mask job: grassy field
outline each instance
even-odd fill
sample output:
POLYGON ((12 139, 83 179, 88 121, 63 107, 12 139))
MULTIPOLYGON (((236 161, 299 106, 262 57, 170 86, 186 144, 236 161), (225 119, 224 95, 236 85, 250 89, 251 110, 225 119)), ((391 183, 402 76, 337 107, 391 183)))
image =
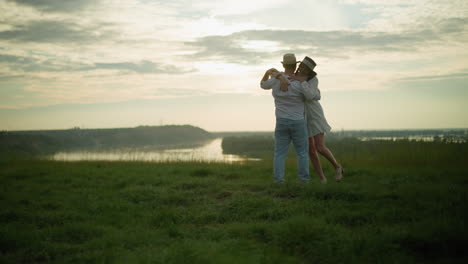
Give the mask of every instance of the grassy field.
POLYGON ((290 159, 287 166, 286 185, 272 185, 272 160, 242 164, 174 163, 170 164, 105 162, 84 162, 70 163, 34 160, 0 161, 0 263, 335 263, 465 263, 468 259, 468 192, 468 168, 466 164, 440 166, 414 165, 384 160, 380 164, 373 159, 372 163, 347 160, 346 174, 343 183, 331 182, 332 169, 325 165, 325 172, 331 183, 322 186, 314 174, 311 183, 304 185, 297 182, 295 159, 290 159))

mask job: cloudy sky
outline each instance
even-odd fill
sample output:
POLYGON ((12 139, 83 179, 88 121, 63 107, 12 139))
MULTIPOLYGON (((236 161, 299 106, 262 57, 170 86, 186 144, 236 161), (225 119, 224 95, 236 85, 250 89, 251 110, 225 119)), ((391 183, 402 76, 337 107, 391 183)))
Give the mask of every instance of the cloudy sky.
POLYGON ((272 67, 281 68, 282 54, 292 52, 300 59, 307 55, 316 60, 323 105, 328 122, 336 129, 467 128, 468 122, 468 1, 464 0, 238 0, 73 0, 0 0, 0 130, 90 128, 131 127, 141 125, 192 124, 210 131, 231 131, 274 130, 274 106, 271 92, 260 89, 259 82, 265 71, 272 67))

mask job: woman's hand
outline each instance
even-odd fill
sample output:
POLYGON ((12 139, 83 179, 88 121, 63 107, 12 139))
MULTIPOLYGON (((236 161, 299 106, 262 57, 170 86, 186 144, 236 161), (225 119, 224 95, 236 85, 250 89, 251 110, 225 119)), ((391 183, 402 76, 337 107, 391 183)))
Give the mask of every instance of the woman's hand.
POLYGON ((284 92, 288 91, 289 82, 283 77, 281 77, 280 79, 279 77, 280 83, 280 90, 284 92))
POLYGON ((302 76, 294 75, 295 76, 290 76, 290 79, 302 82, 305 81, 306 81, 307 77, 306 76, 302 76))

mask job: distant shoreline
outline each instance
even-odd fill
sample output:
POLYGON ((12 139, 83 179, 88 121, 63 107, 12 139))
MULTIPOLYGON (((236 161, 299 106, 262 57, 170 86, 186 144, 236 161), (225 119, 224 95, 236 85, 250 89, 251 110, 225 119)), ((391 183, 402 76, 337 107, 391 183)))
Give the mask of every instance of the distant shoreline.
MULTIPOLYGON (((196 126, 185 124, 178 125, 174 124, 174 125, 151 126, 151 125, 146 126, 126 127, 115 127, 93 128, 87 128, 78 126, 70 128, 62 128, 40 129, 26 129, 18 130, 0 129, 0 132, 46 132, 59 131, 82 130, 108 130, 125 129, 148 128, 174 127, 189 126, 196 127, 196 126)), ((376 131, 374 132, 405 131, 468 131, 468 127, 464 128, 382 128, 348 129, 342 129, 334 128, 330 133, 335 133, 343 131, 348 132, 366 131, 369 132, 376 131)), ((227 130, 219 131, 212 131, 201 128, 206 131, 213 134, 238 133, 249 133, 253 134, 260 133, 270 133, 275 129, 269 130, 253 130, 251 131, 247 130, 231 131, 227 130)))

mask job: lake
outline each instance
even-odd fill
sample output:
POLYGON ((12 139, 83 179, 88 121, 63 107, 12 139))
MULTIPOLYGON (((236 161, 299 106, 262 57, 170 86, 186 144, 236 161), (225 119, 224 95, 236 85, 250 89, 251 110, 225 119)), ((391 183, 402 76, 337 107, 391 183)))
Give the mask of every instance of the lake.
POLYGON ((83 151, 61 152, 56 153, 49 158, 58 161, 134 161, 157 162, 214 162, 231 163, 251 161, 256 161, 260 159, 255 159, 234 155, 223 154, 222 149, 222 138, 217 138, 202 146, 190 148, 168 149, 163 149, 151 150, 139 148, 132 148, 118 149, 106 151, 83 151))
POLYGON ((358 137, 359 140, 364 141, 382 140, 391 141, 406 140, 410 141, 414 141, 433 142, 437 140, 441 141, 443 140, 448 142, 459 143, 465 143, 466 141, 465 137, 456 135, 454 136, 439 134, 441 135, 419 135, 397 136, 376 136, 358 137))
POLYGON ((358 137, 359 140, 363 141, 382 140, 386 140, 393 141, 402 140, 417 141, 432 142, 434 141, 434 137, 432 136, 421 136, 417 135, 415 136, 408 136, 402 137, 404 136, 395 137, 397 136, 392 137, 388 136, 382 136, 362 137, 358 137))

